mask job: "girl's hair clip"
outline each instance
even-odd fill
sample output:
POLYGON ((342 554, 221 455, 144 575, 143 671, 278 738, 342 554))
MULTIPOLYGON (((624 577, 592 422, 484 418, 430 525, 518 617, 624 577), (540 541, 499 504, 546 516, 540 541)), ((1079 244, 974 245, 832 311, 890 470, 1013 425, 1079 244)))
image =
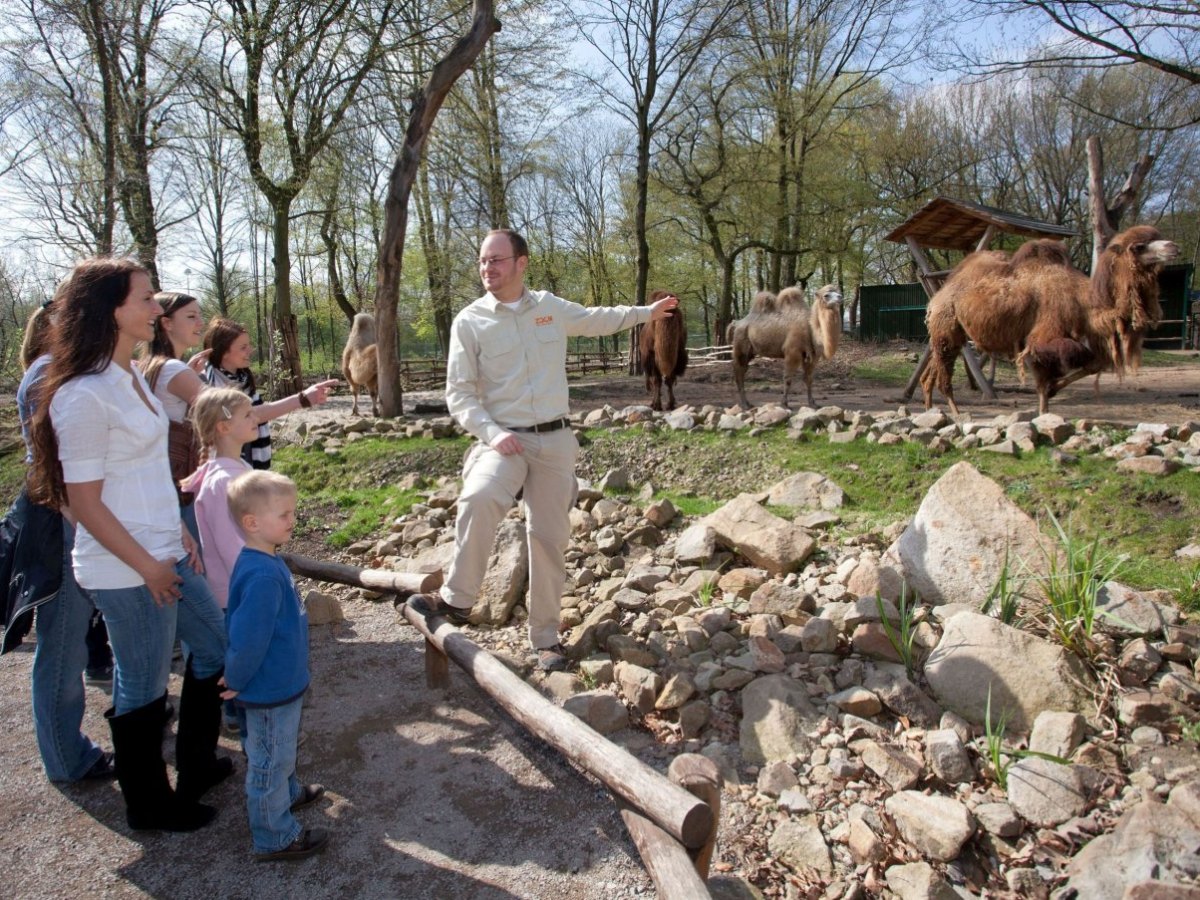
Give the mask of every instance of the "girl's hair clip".
POLYGON ((227 406, 223 405, 221 407, 225 419, 227 420, 232 419, 232 414, 227 406))

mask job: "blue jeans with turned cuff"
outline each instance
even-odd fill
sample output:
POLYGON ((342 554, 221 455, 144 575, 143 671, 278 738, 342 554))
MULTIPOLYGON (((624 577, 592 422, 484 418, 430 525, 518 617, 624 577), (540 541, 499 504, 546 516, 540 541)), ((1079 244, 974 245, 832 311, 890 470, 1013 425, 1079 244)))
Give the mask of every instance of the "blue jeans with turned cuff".
POLYGON ((222 670, 227 645, 223 614, 217 605, 203 576, 194 572, 186 558, 176 564, 176 571, 182 578, 179 601, 158 606, 146 586, 116 589, 97 589, 90 592, 96 605, 104 615, 115 659, 112 701, 118 716, 130 712, 158 699, 166 692, 176 631, 191 653, 193 673, 202 680, 222 670))
POLYGON ((88 655, 86 636, 93 611, 92 602, 76 582, 72 572, 71 555, 74 539, 74 528, 64 519, 63 577, 58 595, 37 607, 35 614, 37 642, 32 671, 32 704, 36 738, 47 777, 54 782, 70 782, 80 779, 100 757, 103 750, 80 731, 85 709, 85 690, 82 677, 88 655))
POLYGON ((269 853, 284 849, 300 836, 302 827, 289 807, 300 795, 302 789, 296 776, 297 745, 301 716, 302 696, 287 703, 269 707, 244 707, 246 732, 243 738, 247 757, 246 791, 248 815, 254 852, 269 853))

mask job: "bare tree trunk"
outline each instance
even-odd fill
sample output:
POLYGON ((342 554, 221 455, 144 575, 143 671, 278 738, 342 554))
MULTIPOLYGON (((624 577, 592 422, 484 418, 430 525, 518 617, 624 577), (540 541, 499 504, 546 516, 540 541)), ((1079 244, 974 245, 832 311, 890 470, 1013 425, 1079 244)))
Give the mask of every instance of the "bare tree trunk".
POLYGON ((273 251, 273 283, 275 294, 275 318, 282 340, 282 356, 288 368, 288 374, 282 377, 277 390, 280 396, 299 391, 302 387, 302 376, 296 318, 292 311, 290 284, 291 276, 291 261, 289 237, 289 221, 291 197, 285 194, 278 194, 271 200, 273 251))
POLYGON ((326 264, 327 278, 332 298, 334 302, 346 317, 348 321, 352 322, 356 313, 355 309, 348 299, 338 267, 338 237, 334 207, 337 190, 333 190, 327 201, 328 205, 322 218, 320 232, 326 251, 326 264))
POLYGON ((408 215, 408 203, 430 129, 453 84, 469 68, 493 34, 500 30, 501 24, 494 14, 494 0, 473 0, 472 25, 467 33, 458 39, 444 58, 436 64, 427 82, 414 98, 403 145, 391 171, 385 205, 385 221, 378 268, 376 297, 377 339, 379 362, 379 404, 383 417, 395 417, 403 412, 396 342, 396 317, 408 215))
POLYGON ((1155 157, 1149 154, 1143 155, 1134 166, 1112 204, 1108 206, 1105 197, 1103 152, 1099 137, 1093 135, 1086 141, 1089 175, 1090 207, 1093 237, 1092 270, 1096 269, 1101 254, 1118 229, 1123 214, 1135 198, 1142 183, 1155 161, 1155 157))

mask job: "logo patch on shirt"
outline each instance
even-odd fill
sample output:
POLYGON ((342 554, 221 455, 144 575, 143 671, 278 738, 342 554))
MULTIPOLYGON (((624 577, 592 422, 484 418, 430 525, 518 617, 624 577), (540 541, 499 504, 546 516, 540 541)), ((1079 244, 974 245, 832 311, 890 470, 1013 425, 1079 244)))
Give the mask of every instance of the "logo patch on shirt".
POLYGON ((535 325, 540 326, 552 324, 553 320, 553 315, 548 315, 546 316, 535 317, 535 325))

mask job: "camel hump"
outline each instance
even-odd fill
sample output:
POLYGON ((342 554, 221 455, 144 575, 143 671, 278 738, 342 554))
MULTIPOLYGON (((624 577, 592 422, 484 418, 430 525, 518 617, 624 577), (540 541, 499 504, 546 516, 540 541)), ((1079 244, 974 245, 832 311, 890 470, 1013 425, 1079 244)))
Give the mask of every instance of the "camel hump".
POLYGON ((776 295, 769 291, 760 291, 755 294, 751 304, 750 311, 752 313, 770 314, 778 311, 778 307, 776 295))
POLYGON ((781 290, 776 299, 777 308, 779 312, 793 312, 801 310, 807 310, 807 305, 802 288, 791 286, 781 290))
POLYGON ((1022 266, 1035 265, 1057 265, 1071 267, 1071 262, 1065 246, 1062 242, 1050 239, 1037 239, 1025 243, 1013 254, 1011 265, 1014 270, 1022 266))

